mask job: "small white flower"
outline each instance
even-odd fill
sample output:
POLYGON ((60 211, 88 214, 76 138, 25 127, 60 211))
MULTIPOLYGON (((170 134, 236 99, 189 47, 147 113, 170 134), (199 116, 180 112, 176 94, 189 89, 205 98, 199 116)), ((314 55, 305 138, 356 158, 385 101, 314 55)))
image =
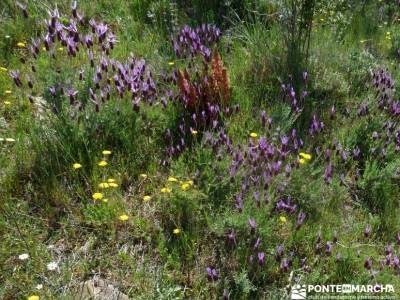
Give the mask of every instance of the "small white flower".
POLYGON ((21 254, 18 256, 18 259, 23 261, 24 260, 25 260, 29 258, 29 254, 25 253, 21 254))
POLYGON ((43 288, 43 284, 38 284, 35 288, 39 290, 41 290, 43 288))
POLYGON ((55 262, 51 262, 47 264, 47 270, 52 271, 56 270, 57 268, 58 270, 58 264, 55 262))

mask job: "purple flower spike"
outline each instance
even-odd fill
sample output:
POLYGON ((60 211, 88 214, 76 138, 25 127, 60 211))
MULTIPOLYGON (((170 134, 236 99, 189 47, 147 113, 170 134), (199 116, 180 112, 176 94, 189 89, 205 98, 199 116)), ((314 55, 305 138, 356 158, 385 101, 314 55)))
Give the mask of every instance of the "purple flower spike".
POLYGON ((218 274, 214 267, 210 266, 206 268, 208 280, 211 281, 216 281, 218 278, 218 274))
POLYGON ((325 251, 326 255, 329 256, 331 255, 333 246, 332 245, 332 244, 329 240, 326 244, 325 251))
POLYGON ((23 3, 16 2, 16 4, 22 11, 24 17, 26 18, 30 17, 29 16, 27 9, 27 5, 25 4, 21 4, 23 3))
POLYGON ((258 255, 258 261, 259 265, 263 265, 264 264, 265 254, 264 252, 259 252, 258 255))
POLYGON ((284 253, 284 249, 283 245, 279 245, 276 250, 275 257, 276 261, 279 261, 277 262, 281 261, 282 258, 284 253))
POLYGON ((296 229, 299 229, 303 223, 305 219, 306 215, 303 211, 301 211, 298 216, 296 223, 296 229))
POLYGON ((249 227, 250 225, 251 234, 254 234, 256 230, 257 225, 256 224, 256 220, 254 218, 250 218, 248 221, 249 227))
POLYGON ((10 75, 13 79, 16 86, 18 87, 22 87, 23 85, 21 80, 20 79, 20 72, 17 70, 12 70, 14 71, 10 71, 10 75))
POLYGON ((367 225, 365 229, 364 230, 364 235, 366 238, 369 237, 370 233, 371 233, 372 229, 370 225, 367 225))
POLYGON ((364 268, 368 270, 371 270, 372 266, 372 259, 369 257, 367 257, 364 263, 364 268))

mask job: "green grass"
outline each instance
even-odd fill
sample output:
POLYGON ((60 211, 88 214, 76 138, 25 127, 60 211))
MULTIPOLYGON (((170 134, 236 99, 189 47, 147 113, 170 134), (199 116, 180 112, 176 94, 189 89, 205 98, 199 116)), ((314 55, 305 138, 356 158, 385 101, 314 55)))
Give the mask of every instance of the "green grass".
MULTIPOLYGON (((318 146, 324 151, 336 139, 349 153, 358 145, 363 157, 358 161, 352 158, 340 165, 340 155, 333 155, 335 175, 330 186, 324 183, 325 155, 313 152, 311 161, 294 170, 289 179, 280 174, 271 184, 268 203, 256 208, 252 189, 245 197, 243 213, 234 209, 235 197, 245 178, 229 176, 230 158, 222 149, 214 151, 207 146, 203 132, 187 140, 190 145, 180 156, 172 159, 164 166, 167 127, 177 134, 183 108, 178 104, 171 104, 165 109, 158 103, 151 106, 142 104, 139 112, 133 111, 130 99, 119 99, 116 94, 96 112, 87 92, 93 74, 83 51, 71 60, 63 51, 57 51, 55 60, 42 50, 36 63, 38 71, 32 95, 41 98, 31 105, 25 92, 17 89, 5 70, 0 69, 0 138, 14 138, 14 142, 0 141, 0 299, 25 299, 31 295, 39 295, 41 299, 76 299, 82 283, 97 276, 106 280, 133 299, 221 299, 225 288, 233 299, 284 299, 287 295, 286 286, 294 285, 294 277, 279 271, 281 264, 274 259, 276 247, 283 243, 286 259, 293 251, 293 276, 299 276, 301 284, 394 284, 397 297, 400 292, 399 276, 393 267, 379 268, 379 260, 384 258, 384 246, 391 243, 397 256, 396 234, 400 231, 399 214, 399 161, 394 146, 388 147, 386 160, 367 154, 376 144, 370 136, 388 119, 376 107, 375 91, 371 86, 373 71, 380 66, 388 68, 394 79, 400 78, 397 66, 399 42, 398 16, 389 2, 379 15, 375 2, 350 8, 322 1, 317 8, 311 39, 308 69, 310 80, 301 127, 281 93, 280 84, 287 83, 286 50, 282 25, 278 17, 284 3, 279 1, 233 1, 230 8, 217 1, 113 1, 82 1, 78 3, 79 11, 91 18, 107 22, 117 36, 118 42, 111 56, 122 61, 132 53, 136 58, 144 58, 157 82, 160 72, 187 65, 187 60, 175 58, 170 39, 171 31, 184 24, 216 23, 224 29, 224 35, 218 46, 229 74, 232 95, 230 105, 240 104, 240 112, 223 118, 224 128, 234 147, 248 144, 250 131, 273 141, 296 125, 304 139, 306 153, 318 146), (77 82, 77 69, 85 67, 87 79, 79 83, 79 99, 87 105, 79 112, 59 97, 54 100, 47 88, 59 81, 77 82), (296 215, 276 211, 275 204, 284 185, 284 196, 290 195, 306 214, 305 224, 296 231, 296 215), (309 115, 316 112, 325 124, 325 133, 313 139, 308 136, 309 115), (317 235, 321 234, 323 253, 326 241, 332 241, 336 232, 339 239, 330 256, 314 254, 317 235), (261 248, 266 254, 265 264, 249 263, 250 254, 258 261, 254 245, 257 236, 262 240, 261 248), (261 126, 260 114, 263 109, 273 120, 273 128, 268 131, 261 126), (357 116, 358 106, 366 100, 373 114, 363 118, 357 116), (206 266, 216 267, 220 278, 213 283, 207 280, 206 266), (378 271, 374 278, 364 269, 364 260, 370 255, 373 259, 373 270, 378 271), (257 220, 257 235, 250 235, 248 221, 251 216, 257 220), (117 187, 101 189, 98 184, 115 178, 117 187), (299 268, 299 258, 308 257, 309 273, 299 268), (233 229, 236 234, 236 246, 230 244, 226 235, 233 229), (338 174, 349 169, 345 186, 340 184, 338 174), (329 120, 329 110, 333 104, 337 108, 336 120, 329 120), (94 200, 91 195, 100 191, 108 201, 94 200), (46 270, 49 262, 57 262, 58 270, 46 270), (367 238, 362 234, 368 224, 373 232, 367 238), (102 150, 112 150, 111 156, 103 156, 102 150), (104 159, 109 164, 103 168, 97 164, 104 159), (17 258, 23 253, 30 254, 27 260, 17 258), (123 213, 129 217, 125 222, 118 219, 123 213), (82 168, 74 170, 73 163, 80 163, 82 168), (352 108, 348 117, 344 112, 345 107, 352 108), (178 182, 167 181, 169 177, 176 177, 178 182), (339 263, 334 260, 339 252, 341 257, 339 263), (354 179, 358 167, 361 177, 354 179), (63 70, 59 76, 56 71, 57 66, 63 70), (188 190, 181 188, 189 181, 188 190), (163 193, 165 186, 172 192, 163 193), (59 113, 52 112, 55 105, 59 113)), ((47 8, 57 5, 61 13, 69 13, 69 3, 61 1, 36 1, 29 4, 30 19, 25 20, 12 0, 0 3, 0 67, 28 71, 31 67, 27 49, 17 47, 17 43, 42 35, 47 8)), ((178 90, 172 83, 161 83, 162 87, 178 90)))

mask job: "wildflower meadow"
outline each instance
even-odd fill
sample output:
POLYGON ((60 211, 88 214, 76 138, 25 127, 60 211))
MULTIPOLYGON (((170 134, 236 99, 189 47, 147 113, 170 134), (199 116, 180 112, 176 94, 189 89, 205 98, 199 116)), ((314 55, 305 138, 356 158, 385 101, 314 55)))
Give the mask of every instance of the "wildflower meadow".
POLYGON ((135 0, 60 1, 56 0, 1 0, 0 8, 0 299, 112 299, 400 299, 400 92, 400 0, 233 0, 229 1, 135 0))

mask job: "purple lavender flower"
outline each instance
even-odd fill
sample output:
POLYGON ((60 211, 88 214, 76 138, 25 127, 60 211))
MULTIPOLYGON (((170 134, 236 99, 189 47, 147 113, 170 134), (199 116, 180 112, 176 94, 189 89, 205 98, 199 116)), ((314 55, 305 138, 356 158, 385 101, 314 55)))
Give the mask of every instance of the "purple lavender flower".
POLYGON ((12 79, 13 79, 16 86, 18 87, 22 87, 23 85, 21 80, 20 79, 20 72, 17 70, 12 70, 11 72, 10 70, 10 75, 12 79))
POLYGON ((207 276, 209 281, 214 281, 218 280, 218 274, 215 268, 211 266, 209 266, 206 268, 207 276))
POLYGON ((27 5, 25 4, 23 4, 17 1, 16 4, 22 11, 24 17, 26 18, 30 17, 29 16, 27 9, 27 5))
POLYGON ((253 218, 249 218, 248 223, 250 227, 251 233, 252 234, 254 234, 256 230, 257 224, 256 225, 256 220, 253 218))
POLYGON ((364 235, 366 238, 369 237, 370 233, 371 233, 372 229, 370 225, 367 225, 364 230, 364 235))
POLYGON ((368 256, 365 260, 364 264, 364 268, 368 270, 371 270, 372 266, 372 259, 369 257, 368 256))
POLYGON ((303 223, 305 219, 306 215, 303 211, 301 211, 298 216, 296 223, 296 229, 299 229, 303 223))
POLYGON ((258 261, 259 265, 263 265, 264 263, 265 253, 263 252, 259 252, 258 255, 258 261))

